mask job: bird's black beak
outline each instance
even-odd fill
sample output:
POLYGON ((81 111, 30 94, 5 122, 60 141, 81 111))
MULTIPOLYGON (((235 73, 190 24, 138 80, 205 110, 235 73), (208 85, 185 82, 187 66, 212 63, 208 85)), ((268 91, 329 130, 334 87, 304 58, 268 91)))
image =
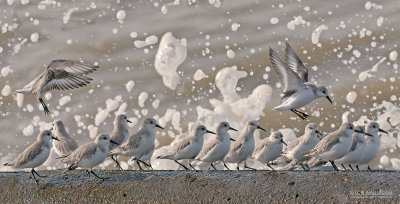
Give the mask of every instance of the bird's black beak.
POLYGON ((56 137, 52 136, 52 139, 59 141, 61 141, 56 137))
POLYGON ((131 123, 133 122, 127 119, 128 124, 129 123, 131 123))
POLYGON ((216 133, 208 130, 205 132, 212 134, 216 134, 216 133))
POLYGON ((110 140, 110 143, 117 144, 115 145, 120 145, 120 144, 112 140, 110 140))
POLYGON ((52 128, 48 131, 52 131, 54 128, 55 127, 50 127, 52 128))
POLYGON ((364 133, 363 131, 358 130, 354 130, 355 132, 367 134, 370 135, 368 133, 364 133))
POLYGON ((257 129, 260 129, 266 132, 267 131, 263 128, 259 126, 257 126, 257 129))
POLYGON ((378 131, 381 132, 388 134, 388 132, 380 128, 379 129, 378 131))
POLYGON ((332 105, 333 103, 330 97, 328 96, 326 96, 327 99, 332 105))
POLYGON ((364 134, 368 136, 372 137, 374 136, 368 133, 364 132, 364 134))
POLYGON ((316 133, 322 135, 322 134, 319 130, 315 130, 316 133))
POLYGON ((229 139, 232 141, 237 141, 235 139, 231 138, 229 139))
POLYGON ((285 146, 288 146, 287 143, 286 144, 282 138, 281 141, 285 146))
POLYGON ((165 129, 163 127, 157 124, 154 126, 157 127, 161 129, 165 129))
POLYGON ((237 129, 230 127, 229 126, 229 130, 238 131, 237 129))

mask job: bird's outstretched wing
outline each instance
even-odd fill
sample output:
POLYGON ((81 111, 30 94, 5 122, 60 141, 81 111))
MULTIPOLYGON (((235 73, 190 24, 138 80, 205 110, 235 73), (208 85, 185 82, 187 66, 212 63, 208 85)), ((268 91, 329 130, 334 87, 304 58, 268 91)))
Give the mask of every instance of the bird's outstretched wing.
POLYGON ((61 69, 48 69, 46 75, 47 73, 45 84, 42 88, 45 91, 49 91, 53 89, 63 90, 67 90, 82 87, 88 85, 92 79, 83 75, 75 73, 71 73, 61 69))
POLYGON ((308 82, 308 70, 298 56, 287 42, 286 43, 286 50, 285 48, 286 54, 286 61, 289 67, 296 73, 297 73, 303 82, 303 83, 308 82))
POLYGON ((272 48, 270 48, 270 52, 269 53, 271 62, 275 71, 279 77, 280 80, 282 85, 282 89, 284 93, 294 90, 298 90, 304 86, 303 82, 300 78, 293 70, 288 67, 288 65, 283 62, 278 56, 272 48))
POLYGON ((59 70, 63 70, 70 73, 83 74, 87 74, 92 72, 98 69, 99 67, 97 66, 84 63, 78 61, 66 60, 62 60, 58 59, 60 60, 54 60, 49 64, 47 69, 51 69, 55 70, 55 69, 59 70))

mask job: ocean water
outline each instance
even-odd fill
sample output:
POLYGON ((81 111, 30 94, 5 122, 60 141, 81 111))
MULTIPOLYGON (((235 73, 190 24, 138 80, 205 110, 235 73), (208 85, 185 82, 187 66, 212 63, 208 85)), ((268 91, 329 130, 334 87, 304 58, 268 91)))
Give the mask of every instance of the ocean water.
MULTIPOLYGON (((398 1, 263 1, 219 0, 133 1, 80 1, 70 2, 47 0, 41 2, 25 0, 0 0, 0 90, 0 162, 10 161, 37 137, 39 131, 50 128, 53 120, 60 119, 64 122, 69 133, 81 144, 88 142, 100 132, 112 132, 112 122, 116 113, 125 113, 134 123, 130 128, 130 132, 135 132, 145 117, 155 117, 167 130, 157 132, 157 148, 165 146, 161 151, 165 151, 169 144, 197 123, 202 123, 214 131, 216 123, 223 120, 229 121, 234 128, 240 129, 247 120, 257 119, 267 131, 282 130, 288 142, 303 133, 304 128, 310 121, 319 124, 321 131, 327 133, 336 129, 344 121, 362 124, 366 121, 377 120, 390 135, 381 135, 382 144, 380 153, 372 163, 373 168, 400 169, 399 142, 398 134, 400 126, 398 55, 400 40, 400 9, 398 1), (322 98, 305 107, 304 111, 312 115, 309 121, 301 121, 289 112, 278 112, 271 109, 280 103, 280 86, 268 58, 268 51, 271 46, 283 58, 284 45, 287 40, 309 69, 309 81, 328 87, 334 105, 322 98), (94 80, 89 86, 71 91, 55 91, 44 96, 52 115, 45 115, 35 96, 18 95, 12 92, 26 85, 54 59, 71 59, 99 65, 100 69, 90 75, 94 80)), ((50 169, 64 166, 52 156, 42 168, 50 169)), ((155 165, 161 168, 170 163, 154 161, 155 165)), ((269 133, 256 133, 256 139, 267 137, 269 133)), ((110 166, 109 160, 101 168, 110 166)))

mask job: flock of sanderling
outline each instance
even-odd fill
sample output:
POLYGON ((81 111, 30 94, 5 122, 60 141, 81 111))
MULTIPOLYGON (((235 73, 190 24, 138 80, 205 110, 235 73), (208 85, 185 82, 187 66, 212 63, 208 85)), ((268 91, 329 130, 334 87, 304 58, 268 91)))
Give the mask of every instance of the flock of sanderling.
MULTIPOLYGON (((365 126, 355 126, 350 123, 344 123, 335 131, 325 135, 318 131, 318 126, 312 122, 305 127, 304 134, 293 141, 283 154, 283 145, 287 145, 283 139, 283 134, 278 131, 272 132, 270 136, 255 144, 254 133, 256 129, 264 130, 257 121, 248 121, 242 128, 240 136, 235 140, 230 137, 228 130, 238 131, 226 122, 220 122, 215 132, 210 131, 203 125, 199 125, 187 136, 173 145, 168 153, 158 156, 157 159, 168 159, 174 161, 186 170, 191 170, 180 161, 189 160, 188 164, 193 169, 197 162, 207 163, 212 168, 216 170, 215 163, 222 163, 227 170, 229 170, 227 163, 235 163, 239 171, 239 164, 244 163, 244 168, 253 169, 246 164, 246 160, 251 157, 265 164, 272 169, 271 162, 278 161, 286 164, 283 170, 293 169, 298 165, 305 170, 329 161, 335 170, 339 170, 334 163, 341 164, 344 169, 346 165, 353 170, 352 164, 358 169, 358 165, 367 164, 376 157, 380 146, 380 139, 377 132, 387 132, 379 128, 379 124, 375 122, 370 122, 365 126), (204 134, 216 134, 208 143, 203 145, 204 141, 204 134)), ((122 167, 117 160, 119 155, 131 157, 142 171, 142 165, 152 168, 151 163, 146 163, 146 158, 151 158, 155 149, 155 127, 163 129, 153 117, 145 119, 139 131, 130 136, 127 123, 131 122, 122 114, 115 117, 113 131, 109 134, 99 134, 94 141, 81 146, 66 132, 63 122, 59 120, 53 121, 53 129, 40 132, 37 140, 26 149, 14 161, 3 165, 18 168, 31 168, 31 173, 36 182, 38 182, 36 176, 41 177, 34 169, 46 161, 50 153, 52 139, 53 149, 63 163, 68 165, 67 171, 75 169, 79 167, 101 179, 103 179, 93 172, 92 168, 100 164, 109 156, 122 171, 122 167)), ((332 103, 327 90, 323 85, 319 87, 308 82, 308 70, 287 42, 286 44, 286 63, 281 60, 274 51, 270 49, 270 60, 281 82, 283 93, 282 102, 275 110, 290 110, 304 121, 309 115, 297 109, 320 97, 325 97, 332 103)), ((25 87, 15 92, 22 93, 36 94, 46 114, 50 113, 42 98, 44 93, 53 89, 66 90, 85 86, 92 80, 85 75, 96 70, 99 67, 78 62, 66 60, 54 60, 44 71, 25 87)))

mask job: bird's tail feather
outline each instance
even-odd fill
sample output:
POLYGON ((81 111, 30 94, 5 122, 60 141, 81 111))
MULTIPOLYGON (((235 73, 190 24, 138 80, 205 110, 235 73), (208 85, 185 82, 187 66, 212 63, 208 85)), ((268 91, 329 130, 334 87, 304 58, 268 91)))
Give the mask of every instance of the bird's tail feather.
POLYGON ((2 165, 7 166, 13 166, 13 164, 11 163, 5 163, 2 165))

